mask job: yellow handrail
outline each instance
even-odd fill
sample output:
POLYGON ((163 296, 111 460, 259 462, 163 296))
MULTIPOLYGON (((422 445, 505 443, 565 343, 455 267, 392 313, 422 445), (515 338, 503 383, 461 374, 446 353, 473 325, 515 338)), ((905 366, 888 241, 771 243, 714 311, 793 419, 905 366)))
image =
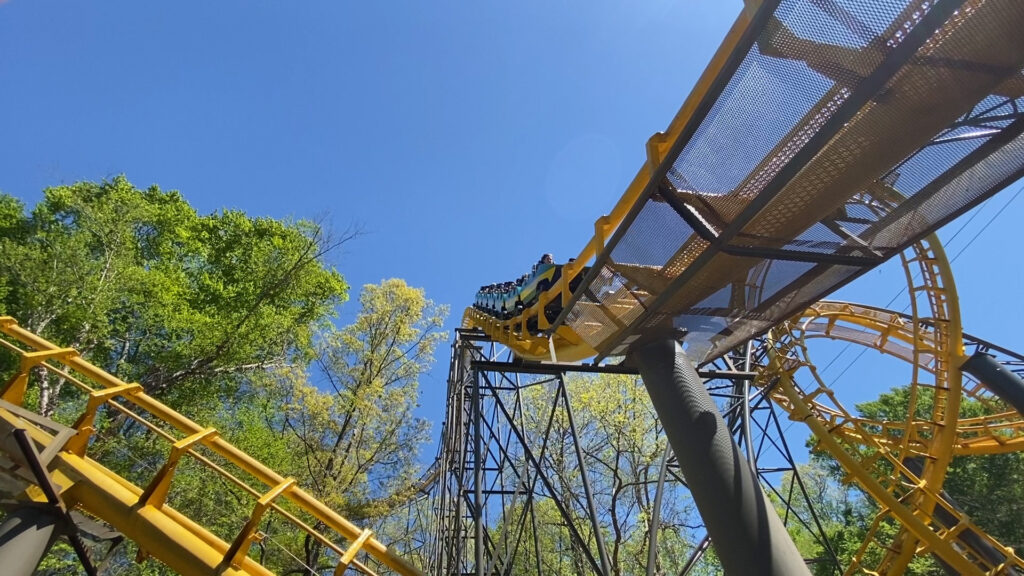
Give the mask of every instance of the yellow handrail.
MULTIPOLYGON (((140 549, 183 574, 201 576, 217 574, 261 575, 272 573, 243 553, 257 536, 254 523, 269 508, 334 551, 339 556, 339 575, 349 563, 365 569, 351 558, 360 548, 400 575, 417 575, 421 572, 377 540, 289 480, 231 444, 210 428, 199 425, 141 391, 139 385, 129 384, 93 365, 69 349, 63 349, 22 328, 12 317, 0 317, 0 332, 18 344, 3 341, 3 347, 20 355, 19 370, 0 393, 4 400, 20 406, 32 367, 41 366, 68 376, 73 384, 89 393, 90 400, 75 426, 79 432, 60 448, 50 465, 68 503, 80 505, 139 544, 140 549), (266 486, 264 493, 269 496, 256 502, 248 526, 240 526, 234 546, 226 543, 211 532, 163 503, 178 460, 188 455, 233 484, 245 487, 250 494, 256 493, 237 478, 193 450, 201 445, 266 486), (172 443, 167 462, 145 490, 134 485, 85 455, 92 432, 92 417, 101 404, 129 413, 141 423, 147 420, 134 412, 139 409, 183 434, 179 440, 160 434, 172 443), (346 548, 333 542, 273 502, 277 499, 288 501, 339 536, 354 544, 346 548), (71 371, 81 375, 96 387, 72 376, 71 371)), ((0 407, 0 427, 26 429, 37 444, 48 448, 55 438, 46 428, 0 407)))
MULTIPOLYGON (((531 335, 525 328, 527 321, 536 320, 542 329, 548 328, 544 311, 546 306, 557 298, 561 299, 563 306, 567 305, 571 296, 569 285, 604 249, 608 240, 638 202, 642 200, 642 193, 649 184, 652 175, 665 157, 673 141, 677 140, 750 25, 754 9, 761 3, 750 0, 741 12, 689 95, 664 132, 654 134, 646 144, 647 158, 609 214, 599 217, 594 224, 595 232, 574 261, 563 264, 561 280, 540 294, 536 302, 514 318, 502 321, 471 307, 464 310, 463 328, 481 328, 496 340, 510 346, 522 357, 529 359, 547 359, 551 353, 548 338, 531 335)), ((569 326, 558 326, 554 336, 559 361, 575 361, 594 356, 598 353, 583 341, 569 326)))

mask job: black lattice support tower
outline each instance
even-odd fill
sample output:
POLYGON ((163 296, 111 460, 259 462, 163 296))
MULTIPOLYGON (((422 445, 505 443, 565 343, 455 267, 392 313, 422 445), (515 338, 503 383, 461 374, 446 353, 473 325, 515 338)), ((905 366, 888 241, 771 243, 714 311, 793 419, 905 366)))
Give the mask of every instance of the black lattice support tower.
MULTIPOLYGON (((561 556, 580 573, 609 574, 612 567, 601 535, 601 523, 608 513, 597 508, 587 481, 590 459, 581 452, 566 377, 570 372, 607 372, 636 374, 635 369, 618 366, 592 366, 524 363, 498 360, 499 347, 478 332, 460 331, 454 344, 448 389, 448 403, 437 464, 440 473, 431 493, 431 508, 436 524, 427 553, 431 563, 428 572, 446 575, 507 574, 515 561, 520 571, 527 561, 529 573, 546 574, 551 569, 540 564, 536 504, 545 499, 556 509, 567 536, 561 556), (554 442, 569 442, 563 451, 571 461, 559 463, 577 469, 584 491, 576 495, 553 473, 550 457, 554 442), (541 388, 546 401, 540 421, 524 423, 523 390, 541 388), (564 428, 552 432, 556 419, 564 428)), ((761 485, 782 503, 780 513, 785 523, 799 523, 814 534, 827 550, 831 550, 805 492, 774 408, 763 391, 751 392, 749 384, 756 358, 748 358, 745 348, 700 372, 735 438, 756 465, 761 485), (802 497, 812 517, 801 517, 790 503, 802 497)), ((660 482, 647 487, 656 503, 652 527, 659 527, 660 503, 686 496, 686 481, 670 451, 666 452, 660 482)), ((648 545, 648 574, 658 565, 670 573, 688 572, 684 565, 666 567, 658 555, 657 529, 648 531, 654 542, 648 545)), ((701 529, 696 529, 692 567, 708 547, 701 529)), ((834 555, 810 560, 837 565, 834 555)))

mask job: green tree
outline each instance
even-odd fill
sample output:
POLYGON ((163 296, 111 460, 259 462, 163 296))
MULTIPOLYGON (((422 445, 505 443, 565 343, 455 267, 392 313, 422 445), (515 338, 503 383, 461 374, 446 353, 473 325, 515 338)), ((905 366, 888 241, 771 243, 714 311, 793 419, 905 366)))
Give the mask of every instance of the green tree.
MULTIPOLYGON (((303 488, 356 524, 365 527, 398 525, 388 517, 413 497, 419 488, 418 448, 427 438, 429 423, 414 416, 420 376, 432 366, 434 348, 446 335, 441 330, 447 310, 428 301, 422 289, 413 288, 398 278, 363 287, 359 300, 361 307, 352 324, 339 329, 325 326, 316 336, 312 361, 307 365, 292 364, 255 373, 226 403, 206 404, 200 421, 214 425, 228 440, 285 476, 296 478, 303 488)), ((200 466, 181 464, 176 474, 170 504, 227 541, 238 531, 252 509, 252 499, 200 466)), ((278 574, 332 574, 337 560, 316 540, 272 513, 261 522, 260 531, 269 536, 254 546, 250 553, 278 574)), ((118 572, 142 574, 147 570, 165 570, 150 563, 140 566, 130 565, 127 546, 118 556, 118 572)), ((147 451, 144 436, 118 437, 119 443, 131 442, 132 461, 147 451)), ((325 527, 295 510, 290 511, 327 536, 325 527)))
MULTIPOLYGON (((334 248, 353 237, 352 232, 333 238, 316 222, 250 217, 239 211, 228 210, 200 216, 178 192, 135 188, 123 176, 99 183, 86 182, 46 189, 40 202, 29 211, 18 199, 0 193, 0 312, 15 317, 21 325, 62 346, 74 347, 92 362, 127 381, 141 383, 147 392, 196 420, 218 428, 225 437, 277 470, 297 469, 295 440, 273 426, 281 421, 280 404, 267 404, 282 372, 301 371, 319 354, 318 340, 331 326, 336 307, 347 299, 348 288, 340 273, 326 261, 334 248)), ((179 467, 168 502, 220 536, 230 539, 252 507, 251 499, 190 460, 179 467)), ((88 453, 126 478, 144 486, 166 457, 167 444, 117 413, 103 411, 96 422, 99 431, 88 453)), ((27 402, 43 414, 67 423, 75 390, 59 375, 38 369, 27 402)), ((156 562, 134 565, 132 543, 117 547, 105 569, 118 574, 164 574, 168 571, 156 562)), ((56 548, 44 564, 44 573, 69 574, 78 564, 66 546, 56 548)), ((9 374, 11 357, 4 355, 0 369, 9 374)))
MULTIPOLYGON (((315 222, 255 218, 233 210, 200 216, 177 192, 135 188, 122 176, 99 183, 85 182, 46 189, 42 199, 29 214, 16 198, 0 194, 0 307, 28 329, 64 346, 74 347, 104 368, 127 381, 138 381, 148 392, 183 408, 208 400, 210 393, 230 395, 248 373, 285 364, 309 354, 316 329, 348 295, 343 277, 324 261, 327 254, 352 234, 333 239, 315 222)), ((64 380, 52 374, 42 381, 36 401, 42 414, 52 415, 58 407, 64 380)))
MULTIPOLYGON (((320 340, 312 374, 321 381, 317 387, 304 374, 293 371, 279 381, 283 412, 280 426, 297 441, 301 463, 295 474, 319 499, 359 524, 378 520, 413 496, 416 489, 418 448, 427 438, 430 425, 412 414, 418 403, 419 377, 431 367, 435 347, 447 335, 441 331, 447 309, 428 300, 421 289, 410 287, 401 279, 388 279, 379 284, 364 286, 359 299, 361 308, 353 323, 343 329, 326 331, 320 340)), ((324 551, 315 540, 306 537, 303 550, 306 566, 319 567, 324 551)))
MULTIPOLYGON (((1024 477, 1024 454, 1019 453, 953 457, 943 488, 946 494, 971 520, 1004 545, 1018 549, 1024 543, 1024 529, 1018 521, 1024 512, 1024 485, 1017 481, 1007 481, 1024 477)), ((838 490, 833 487, 821 492, 815 508, 826 517, 826 530, 835 545, 842 564, 848 566, 866 536, 868 528, 878 512, 875 502, 854 488, 838 490)), ((910 388, 898 387, 880 395, 876 400, 855 405, 861 417, 877 421, 906 421, 910 407, 910 388)), ((835 485, 846 476, 840 465, 828 453, 814 452, 812 458, 816 466, 825 471, 828 478, 813 477, 819 485, 835 485)), ((906 571, 907 575, 940 575, 945 573, 932 556, 916 557, 906 571)), ((933 396, 929 389, 919 389, 915 409, 915 418, 928 419, 931 412, 933 396)), ((978 417, 990 410, 978 401, 966 399, 961 403, 960 418, 978 417)), ((880 529, 880 541, 890 540, 900 528, 893 520, 886 520, 880 529)), ((866 565, 880 561, 884 551, 877 547, 871 547, 866 565)))
MULTIPOLYGON (((1024 514, 1024 483, 1020 482, 1024 475, 1024 453, 1014 453, 955 457, 951 462, 943 489, 965 512, 974 522, 1004 545, 1019 549, 1024 545, 1024 525, 1019 521, 1024 514)), ((904 420, 908 410, 910 394, 908 388, 902 387, 880 395, 877 400, 857 405, 857 410, 865 417, 878 420, 904 420)), ((980 417, 991 412, 979 401, 966 399, 961 403, 960 418, 980 417)), ((932 407, 932 395, 929 389, 919 391, 918 416, 930 414, 932 407)))
MULTIPOLYGON (((871 501, 859 491, 841 483, 829 455, 813 454, 810 463, 797 466, 799 477, 807 494, 806 500, 798 490, 792 490, 788 512, 784 503, 773 493, 769 493, 769 498, 775 505, 780 517, 789 519, 789 532, 803 557, 810 560, 811 572, 819 576, 833 576, 843 571, 861 546, 875 510, 871 501), (814 522, 815 514, 836 559, 822 541, 814 522), (799 517, 803 522, 794 520, 799 517)), ((782 486, 796 488, 792 471, 783 475, 782 486)))
MULTIPOLYGON (((613 575, 645 573, 654 499, 665 443, 655 411, 641 382, 636 376, 607 374, 598 376, 576 376, 568 378, 565 383, 597 510, 600 536, 606 545, 613 575)), ((550 418, 551 422, 543 465, 561 499, 567 502, 571 521, 592 550, 596 549, 583 491, 581 470, 578 464, 567 414, 562 404, 553 403, 558 385, 550 383, 522 387, 523 427, 536 446, 540 445, 550 418)), ((698 524, 687 492, 676 483, 669 481, 661 512, 659 536, 659 572, 670 572, 682 564, 693 547, 693 533, 698 524)), ((586 573, 593 570, 583 552, 570 536, 565 520, 549 500, 539 500, 534 506, 541 564, 546 573, 586 573)), ((533 544, 533 520, 527 522, 526 545, 517 555, 513 573, 536 573, 536 562, 533 544)), ((512 518, 520 518, 519 510, 507 515, 512 518)))

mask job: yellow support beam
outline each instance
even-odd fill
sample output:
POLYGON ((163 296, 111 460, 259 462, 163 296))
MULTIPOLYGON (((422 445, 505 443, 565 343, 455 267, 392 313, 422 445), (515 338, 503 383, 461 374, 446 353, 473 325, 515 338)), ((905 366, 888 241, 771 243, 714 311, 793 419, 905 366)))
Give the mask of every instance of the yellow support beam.
MULTIPOLYGON (((49 359, 61 359, 76 355, 75 349, 50 347, 51 348, 22 353, 18 371, 7 383, 0 394, 0 399, 19 405, 24 401, 24 395, 26 391, 30 370, 49 359)), ((14 324, 13 319, 6 316, 0 326, 6 327, 14 324)))
POLYGON ((129 396, 142 392, 142 388, 138 383, 117 385, 107 388, 91 392, 84 411, 79 417, 73 427, 77 430, 77 434, 70 439, 65 449, 81 456, 84 455, 90 438, 95 431, 94 424, 96 414, 100 406, 112 399, 119 396, 129 396))
POLYGON ((139 501, 139 506, 153 506, 157 508, 162 507, 166 500, 172 478, 182 455, 186 453, 195 445, 220 435, 214 428, 206 428, 205 430, 198 432, 178 441, 172 446, 167 460, 141 495, 139 501))
POLYGON ((341 558, 334 572, 334 576, 340 576, 347 570, 349 566, 355 562, 355 557, 372 535, 372 531, 368 529, 364 529, 360 535, 345 552, 341 558))
POLYGON ((225 555, 224 561, 235 567, 240 566, 252 543, 256 538, 257 529, 260 521, 273 502, 294 486, 295 480, 290 478, 283 481, 259 498, 249 518, 225 555))
MULTIPOLYGON (((285 519, 341 555, 343 550, 273 502, 278 499, 287 500, 335 536, 354 542, 364 536, 364 531, 288 480, 220 437, 215 430, 199 425, 145 394, 138 384, 128 384, 81 358, 72 350, 60 348, 22 328, 10 317, 0 317, 0 332, 30 350, 7 346, 30 362, 52 361, 62 366, 47 365, 62 374, 78 373, 85 381, 71 377, 69 381, 88 395, 87 405, 79 417, 77 435, 67 441, 70 433, 57 424, 41 425, 43 417, 22 417, 23 408, 14 403, 8 411, 0 403, 0 439, 15 429, 24 429, 48 458, 55 483, 63 488, 62 499, 70 506, 81 506, 138 544, 142 553, 154 557, 185 576, 269 576, 271 572, 246 555, 260 518, 273 507, 285 519), (231 545, 164 503, 175 466, 184 457, 193 456, 232 483, 238 481, 219 466, 215 466, 190 451, 200 443, 233 467, 270 488, 256 503, 251 516, 231 545), (136 411, 184 434, 184 439, 173 440, 168 460, 144 491, 85 455, 96 411, 114 398, 124 398, 117 408, 143 423, 149 422, 136 411)), ((371 535, 366 535, 359 547, 389 569, 402 576, 417 576, 422 573, 371 535)), ((8 447, 0 441, 0 450, 8 447)))

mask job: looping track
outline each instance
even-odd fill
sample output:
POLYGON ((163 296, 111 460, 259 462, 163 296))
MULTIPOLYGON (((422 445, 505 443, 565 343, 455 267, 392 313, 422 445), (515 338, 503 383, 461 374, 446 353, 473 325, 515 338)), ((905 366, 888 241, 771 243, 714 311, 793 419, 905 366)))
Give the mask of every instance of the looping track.
MULTIPOLYGON (((928 353, 914 354, 913 319, 906 314, 853 303, 822 301, 811 306, 799 320, 793 320, 772 332, 798 342, 790 345, 799 348, 799 356, 805 357, 807 345, 818 339, 828 339, 856 344, 905 361, 913 365, 921 374, 934 376, 935 359, 928 353)), ((957 434, 951 447, 954 456, 994 454, 1020 451, 1024 444, 1024 418, 995 397, 982 383, 972 380, 964 383, 961 389, 963 397, 979 402, 990 412, 984 415, 958 419, 956 424, 957 434)), ((861 436, 855 430, 872 429, 877 440, 889 445, 891 437, 917 439, 921 433, 921 429, 908 436, 908 423, 904 421, 870 421, 847 415, 850 419, 840 423, 844 416, 820 406, 822 417, 826 415, 829 429, 853 443, 861 442, 861 436)), ((925 349, 934 347, 930 340, 933 335, 927 322, 917 335, 925 349)), ((991 350, 992 343, 977 340, 965 333, 965 345, 969 348, 991 350)), ((1021 362, 1017 354, 1007 351, 1010 355, 1008 361, 1021 362)), ((813 364, 800 364, 808 369, 817 372, 813 364)))
POLYGON ((849 572, 869 571, 880 574, 901 574, 914 555, 930 551, 961 574, 1004 574, 1024 570, 1022 559, 981 531, 940 490, 953 455, 976 455, 1019 449, 1022 414, 997 408, 994 414, 965 420, 959 418, 961 397, 973 398, 994 409, 999 405, 979 383, 964 391, 960 366, 965 359, 955 283, 940 243, 933 237, 914 246, 911 256, 902 258, 911 294, 912 316, 852 304, 823 301, 771 331, 766 341, 766 362, 757 379, 761 386, 772 386, 772 398, 795 420, 805 422, 816 437, 818 448, 830 452, 854 481, 881 506, 849 572), (873 420, 853 415, 819 374, 809 356, 807 342, 820 337, 852 342, 907 361, 912 367, 907 410, 903 420, 873 420), (881 527, 895 520, 901 528, 890 541, 881 527), (797 386, 794 374, 805 368, 811 375, 797 386))

